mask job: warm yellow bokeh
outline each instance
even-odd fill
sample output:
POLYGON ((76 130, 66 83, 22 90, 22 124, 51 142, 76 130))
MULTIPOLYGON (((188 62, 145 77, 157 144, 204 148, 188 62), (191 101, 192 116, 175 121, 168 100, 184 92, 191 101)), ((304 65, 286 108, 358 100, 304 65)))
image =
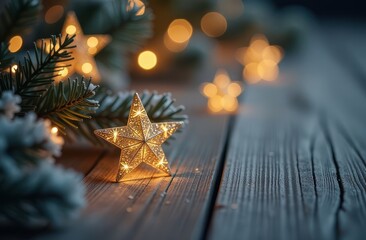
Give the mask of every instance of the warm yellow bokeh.
POLYGON ((167 32, 164 36, 164 44, 167 49, 172 52, 176 52, 175 53, 183 51, 187 46, 189 42, 190 41, 188 41, 181 43, 174 42, 168 35, 167 32))
POLYGON ((173 21, 172 21, 169 26, 167 32, 167 33, 169 37, 173 42, 180 43, 184 43, 188 41, 191 37, 193 32, 193 29, 191 25, 187 20, 183 19, 177 19, 173 21))
POLYGON ((207 106, 210 111, 215 113, 220 112, 232 112, 236 111, 239 105, 237 99, 237 97, 242 93, 242 88, 239 82, 232 82, 228 74, 225 70, 218 70, 212 83, 204 83, 201 89, 202 94, 208 98, 208 102, 207 106))
POLYGON ((59 20, 60 20, 64 13, 64 7, 61 5, 56 5, 51 7, 46 11, 45 16, 45 21, 47 24, 51 24, 55 23, 59 20))
POLYGON ((233 82, 229 84, 227 88, 227 92, 230 96, 235 97, 239 96, 240 95, 242 90, 240 84, 236 82, 233 82))
POLYGON ((52 127, 51 130, 51 134, 56 135, 58 132, 58 128, 56 127, 52 127))
POLYGON ((157 57, 155 53, 151 51, 144 51, 140 53, 138 57, 138 63, 140 67, 146 70, 149 70, 154 68, 157 64, 157 57))
POLYGON ((227 22, 225 17, 221 14, 217 12, 209 12, 202 17, 201 22, 201 28, 202 30, 207 36, 212 37, 218 37, 222 35, 226 32, 227 28, 227 22))
POLYGON ((222 70, 218 70, 216 74, 214 79, 214 83, 221 89, 225 89, 227 87, 231 80, 226 71, 222 70))
POLYGON ((15 73, 17 71, 18 67, 17 63, 16 65, 15 63, 13 66, 12 64, 11 71, 13 73, 15 73))
POLYGON ((71 35, 75 34, 77 29, 76 28, 74 25, 68 25, 65 30, 67 34, 71 35))
POLYGON ((212 97, 214 96, 218 93, 218 89, 215 84, 211 83, 206 83, 203 87, 202 93, 207 97, 212 97))
POLYGON ((93 68, 92 64, 87 62, 87 63, 82 64, 82 71, 85 73, 90 73, 93 69, 93 68))
POLYGON ((273 81, 277 79, 279 72, 278 64, 281 60, 283 56, 282 49, 278 46, 270 45, 267 39, 263 35, 259 35, 253 37, 250 42, 250 45, 246 48, 238 50, 238 56, 239 60, 244 66, 243 73, 243 77, 247 82, 252 83, 256 83, 262 80, 269 81, 273 81))
POLYGON ((87 43, 88 47, 93 48, 97 46, 98 44, 98 39, 96 37, 92 36, 88 38, 87 43))
POLYGON ((8 50, 13 53, 16 52, 22 47, 23 41, 22 37, 18 35, 14 36, 9 40, 9 45, 8 50))
POLYGON ((67 76, 69 71, 68 70, 65 66, 63 69, 59 71, 59 75, 62 77, 66 77, 67 76))

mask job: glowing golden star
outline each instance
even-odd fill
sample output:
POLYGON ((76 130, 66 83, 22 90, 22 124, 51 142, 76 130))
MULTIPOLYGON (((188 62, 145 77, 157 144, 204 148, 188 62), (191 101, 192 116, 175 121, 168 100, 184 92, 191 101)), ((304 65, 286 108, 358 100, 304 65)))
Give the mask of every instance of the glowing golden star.
MULTIPOLYGON (((75 48, 71 50, 74 59, 71 63, 71 67, 63 68, 59 73, 60 77, 56 77, 56 81, 69 76, 76 72, 81 75, 86 75, 92 77, 92 81, 95 83, 99 82, 101 78, 95 61, 94 56, 108 44, 111 40, 109 35, 84 35, 81 27, 74 12, 70 12, 68 13, 61 32, 62 36, 71 35, 76 35, 74 39, 75 48)), ((45 41, 46 45, 46 49, 49 49, 50 42, 45 41)), ((38 44, 41 44, 41 41, 38 41, 38 44)))
POLYGON ((183 125, 183 122, 151 123, 137 93, 135 93, 130 110, 127 126, 103 129, 95 130, 94 133, 98 136, 111 143, 121 149, 121 153, 119 163, 119 168, 116 180, 118 182, 122 181, 125 176, 132 171, 142 163, 145 163, 169 175, 170 175, 170 170, 168 162, 161 146, 175 131, 183 125))

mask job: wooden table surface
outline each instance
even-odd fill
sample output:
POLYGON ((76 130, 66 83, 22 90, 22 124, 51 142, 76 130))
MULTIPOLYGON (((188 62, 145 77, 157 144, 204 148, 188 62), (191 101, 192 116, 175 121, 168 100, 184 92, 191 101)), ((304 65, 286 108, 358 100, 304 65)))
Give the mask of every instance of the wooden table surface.
MULTIPOLYGON (((61 230, 34 235, 38 239, 251 239, 366 239, 366 40, 366 33, 363 25, 337 24, 316 26, 301 40, 302 47, 294 54, 288 54, 280 66, 281 72, 277 82, 246 86, 238 113, 231 115, 212 115, 205 110, 206 100, 199 93, 197 83, 191 83, 184 87, 165 86, 157 89, 161 91, 171 90, 179 103, 186 105, 190 123, 165 150, 172 169, 173 177, 155 178, 118 183, 114 183, 118 162, 118 151, 106 151, 102 149, 84 149, 66 148, 61 163, 84 173, 88 204, 81 217, 61 230)), ((211 75, 215 71, 211 65, 211 75)))

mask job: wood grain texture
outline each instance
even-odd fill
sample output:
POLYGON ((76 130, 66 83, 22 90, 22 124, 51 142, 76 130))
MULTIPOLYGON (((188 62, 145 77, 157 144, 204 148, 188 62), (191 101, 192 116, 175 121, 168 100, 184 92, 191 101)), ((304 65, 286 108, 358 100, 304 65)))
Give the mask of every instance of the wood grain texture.
POLYGON ((262 110, 258 113, 243 110, 238 117, 230 140, 223 177, 217 202, 218 209, 214 213, 210 229, 210 239, 361 239, 366 235, 365 225, 366 183, 365 154, 364 150, 365 138, 360 132, 366 120, 364 108, 365 96, 351 69, 345 68, 324 43, 325 38, 318 38, 320 32, 314 32, 313 36, 307 39, 307 44, 300 55, 293 59, 289 58, 282 66, 281 84, 274 86, 257 86, 248 90, 245 102, 250 109, 262 110), (291 108, 297 111, 291 113, 291 108))
POLYGON ((62 157, 56 159, 56 164, 59 164, 66 168, 71 168, 78 172, 82 173, 83 175, 87 175, 93 169, 100 159, 102 159, 105 153, 105 150, 98 148, 92 148, 89 146, 83 147, 76 145, 66 145, 62 151, 62 157))

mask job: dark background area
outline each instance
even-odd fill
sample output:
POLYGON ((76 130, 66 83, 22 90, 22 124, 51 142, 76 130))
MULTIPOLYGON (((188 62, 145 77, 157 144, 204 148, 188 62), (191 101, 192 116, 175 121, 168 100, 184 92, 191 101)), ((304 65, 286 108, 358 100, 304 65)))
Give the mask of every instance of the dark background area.
POLYGON ((331 17, 350 18, 365 19, 366 15, 365 11, 366 9, 366 5, 365 1, 359 0, 338 1, 330 0, 273 0, 272 2, 278 7, 283 7, 291 5, 300 5, 305 7, 312 11, 314 14, 320 18, 331 17))

